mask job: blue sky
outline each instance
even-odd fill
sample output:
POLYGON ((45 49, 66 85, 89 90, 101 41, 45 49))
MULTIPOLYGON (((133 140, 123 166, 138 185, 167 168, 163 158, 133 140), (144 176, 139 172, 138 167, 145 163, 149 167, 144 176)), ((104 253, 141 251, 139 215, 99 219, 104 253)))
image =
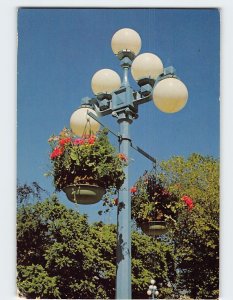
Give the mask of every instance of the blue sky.
MULTIPOLYGON (((152 52, 160 57, 165 67, 171 65, 175 67, 178 75, 186 85, 189 91, 189 98, 186 107, 177 114, 164 114, 157 109, 152 102, 139 106, 139 118, 131 125, 131 135, 134 143, 145 150, 160 161, 168 159, 174 155, 181 155, 187 157, 194 152, 219 158, 219 56, 219 13, 216 9, 99 9, 20 9, 18 15, 18 66, 17 111, 18 115, 17 126, 17 161, 18 167, 17 178, 22 183, 29 183, 36 181, 49 192, 53 192, 52 179, 44 178, 44 174, 49 168, 49 161, 48 157, 49 147, 47 140, 52 133, 59 133, 64 126, 68 127, 70 117, 73 111, 79 107, 81 98, 85 96, 93 96, 90 84, 93 75, 98 69, 107 68, 115 70, 121 77, 121 70, 118 59, 113 54, 111 48, 111 38, 116 31, 125 27, 132 28, 140 34, 142 41, 141 53, 146 52, 152 52)), ((132 150, 131 155, 132 160, 130 164, 131 172, 130 180, 131 184, 147 169, 151 169, 152 164, 139 154, 132 150)), ((115 210, 107 216, 99 217, 97 213, 102 204, 87 206, 78 206, 79 210, 88 214, 91 220, 115 221, 115 210)), ((115 118, 105 116, 101 121, 114 130, 119 131, 115 118)), ((64 193, 60 193, 61 200, 70 207, 76 207, 67 201, 64 193)), ((137 89, 137 84, 130 77, 132 87, 137 89)), ((111 137, 112 142, 117 146, 117 141, 111 137)))

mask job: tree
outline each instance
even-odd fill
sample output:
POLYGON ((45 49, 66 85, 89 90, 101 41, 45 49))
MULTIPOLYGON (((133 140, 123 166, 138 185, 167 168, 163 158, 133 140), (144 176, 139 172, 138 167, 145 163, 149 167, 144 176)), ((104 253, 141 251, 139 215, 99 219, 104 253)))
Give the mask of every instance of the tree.
MULTIPOLYGON (((186 159, 181 157, 174 157, 167 161, 162 162, 158 174, 164 185, 170 192, 175 194, 180 201, 177 206, 178 218, 173 228, 166 234, 157 239, 151 238, 134 230, 132 234, 132 290, 134 299, 141 299, 146 297, 146 292, 151 279, 155 279, 160 293, 159 298, 166 299, 184 297, 211 299, 218 299, 219 271, 219 160, 211 157, 205 157, 198 154, 193 154, 186 159), (183 200, 184 196, 193 201, 194 207, 183 200)), ((19 205, 17 216, 17 251, 18 287, 22 294, 28 298, 41 297, 39 298, 101 299, 114 298, 115 290, 116 258, 116 226, 100 223, 89 224, 87 217, 67 208, 54 196, 34 204, 19 205)))
POLYGON ((183 209, 186 204, 181 202, 178 217, 175 228, 170 231, 170 239, 174 245, 176 256, 176 263, 177 273, 176 286, 178 291, 185 291, 190 297, 195 298, 213 299, 218 298, 219 288, 219 160, 211 157, 205 157, 198 154, 193 154, 187 159, 180 157, 174 157, 167 161, 161 163, 160 175, 166 185, 169 186, 170 191, 176 194, 180 199, 185 195, 191 198, 194 203, 193 209, 183 209))
POLYGON ((41 200, 42 196, 44 193, 48 195, 49 195, 47 191, 41 187, 38 183, 34 181, 31 185, 25 184, 20 184, 18 181, 17 186, 17 204, 18 206, 22 205, 35 201, 41 200))
MULTIPOLYGON (((18 287, 22 294, 28 298, 40 297, 42 298, 99 299, 115 298, 116 258, 116 226, 104 224, 100 222, 89 225, 87 217, 63 206, 55 196, 39 203, 22 206, 18 209, 17 218, 17 251, 18 287)), ((147 289, 151 278, 155 278, 160 285, 161 297, 172 290, 167 287, 172 268, 169 258, 172 254, 170 246, 134 231, 132 242, 132 270, 133 298, 145 298, 147 289)))
MULTIPOLYGON (((79 215, 77 212, 66 209, 66 207, 60 204, 57 198, 54 197, 43 202, 39 202, 34 205, 29 205, 19 208, 17 216, 17 244, 18 248, 17 253, 19 291, 22 286, 25 297, 34 297, 36 292, 38 297, 51 298, 57 297, 62 298, 74 298, 77 294, 86 299, 86 293, 91 294, 93 284, 89 283, 90 275, 94 276, 93 267, 97 261, 96 249, 90 243, 89 232, 89 228, 86 216, 79 215), (29 278, 25 278, 26 274, 21 272, 23 265, 29 272, 32 265, 45 274, 43 280, 48 280, 48 284, 52 280, 57 283, 56 295, 51 292, 41 291, 41 294, 36 287, 29 286, 26 290, 25 280, 29 278)), ((33 276, 30 272, 27 276, 33 276)), ((38 282, 41 277, 38 276, 38 282)), ((38 284, 43 285, 40 281, 38 284)))

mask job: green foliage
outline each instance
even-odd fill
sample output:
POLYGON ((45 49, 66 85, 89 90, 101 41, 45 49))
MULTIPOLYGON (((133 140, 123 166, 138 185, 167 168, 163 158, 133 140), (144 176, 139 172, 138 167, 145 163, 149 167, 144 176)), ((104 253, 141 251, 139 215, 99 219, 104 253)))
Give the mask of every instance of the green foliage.
POLYGON ((166 189, 161 181, 157 177, 154 171, 152 172, 145 172, 143 176, 140 177, 134 185, 135 192, 133 192, 131 197, 132 201, 132 217, 140 227, 140 223, 151 221, 169 221, 170 223, 174 223, 177 217, 177 197, 166 189))
POLYGON ((176 257, 177 270, 179 270, 177 279, 177 286, 178 290, 187 290, 190 297, 195 298, 214 299, 218 298, 219 280, 219 161, 211 157, 205 157, 198 154, 193 154, 187 159, 180 157, 174 157, 167 161, 162 162, 160 176, 166 185, 169 186, 169 191, 176 194, 179 199, 184 194, 192 197, 194 204, 193 210, 183 209, 184 203, 180 204, 176 226, 170 233, 170 240, 174 245, 177 256, 176 257))
MULTIPOLYGON (((85 284, 89 279, 88 275, 92 274, 92 264, 95 259, 95 248, 88 242, 89 238, 89 229, 86 217, 80 215, 76 212, 71 210, 67 210, 64 206, 60 204, 56 198, 52 198, 51 200, 47 199, 46 201, 25 207, 19 208, 17 216, 17 254, 18 268, 23 267, 28 267, 32 265, 41 265, 47 273, 50 279, 56 278, 59 285, 59 292, 65 299, 73 285, 74 294, 69 296, 71 298, 78 294, 85 284), (90 263, 90 257, 92 260, 90 263)), ((18 275, 19 281, 23 285, 24 279, 19 271, 18 275)))
MULTIPOLYGON (((146 293, 151 278, 155 279, 160 293, 158 298, 165 299, 176 299, 185 294, 183 299, 218 299, 219 269, 219 160, 194 154, 187 159, 180 157, 174 157, 167 161, 162 162, 158 174, 159 180, 170 194, 175 195, 177 214, 176 222, 166 235, 154 239, 138 232, 132 232, 132 287, 134 299, 142 299, 147 297, 146 293), (194 206, 191 210, 182 199, 185 194, 193 200, 194 206)), ((44 201, 29 205, 19 206, 17 216, 17 254, 18 286, 20 291, 28 298, 42 297, 46 298, 95 299, 106 299, 115 297, 116 250, 116 226, 101 223, 89 224, 86 216, 80 214, 61 205, 55 196, 44 201)))
POLYGON ((132 293, 133 299, 143 299, 147 297, 146 292, 150 284, 151 278, 155 279, 157 285, 160 293, 159 298, 163 299, 167 297, 172 297, 172 293, 173 291, 171 287, 169 289, 168 284, 173 277, 175 272, 175 266, 173 257, 174 255, 173 250, 173 246, 152 238, 145 235, 140 234, 137 232, 133 232, 132 235, 132 293))
MULTIPOLYGON (((49 298, 92 299, 113 299, 115 295, 116 261, 116 226, 104 224, 100 222, 88 225, 86 217, 60 204, 57 199, 53 197, 37 204, 24 206, 18 209, 17 220, 17 253, 18 285, 20 292, 28 298, 40 297, 49 298)), ((167 257, 173 256, 171 247, 137 232, 133 232, 132 241, 132 268, 133 298, 138 299, 144 298, 151 278, 154 277, 161 286, 161 297, 171 274, 174 267, 168 262, 167 257)))
POLYGON ((33 264, 29 266, 19 266, 18 269, 18 277, 22 278, 22 280, 18 282, 18 287, 22 294, 27 297, 34 298, 40 295, 41 298, 52 299, 56 298, 60 298, 60 293, 58 288, 57 287, 57 279, 58 278, 49 276, 46 270, 40 265, 35 265, 33 264))
POLYGON ((27 203, 33 200, 33 201, 36 200, 36 201, 41 200, 42 194, 45 193, 48 195, 48 192, 41 187, 37 182, 32 182, 32 184, 30 185, 17 183, 17 204, 19 205, 27 203))
POLYGON ((78 138, 69 130, 65 128, 60 134, 59 136, 54 136, 50 137, 49 141, 52 150, 50 155, 52 166, 52 171, 48 174, 54 176, 54 182, 55 186, 58 191, 69 185, 81 183, 98 183, 98 185, 106 189, 110 189, 112 188, 119 189, 123 183, 125 177, 124 175, 123 168, 126 164, 126 160, 117 154, 116 150, 109 141, 106 130, 101 131, 95 136, 87 136, 82 138, 78 138))

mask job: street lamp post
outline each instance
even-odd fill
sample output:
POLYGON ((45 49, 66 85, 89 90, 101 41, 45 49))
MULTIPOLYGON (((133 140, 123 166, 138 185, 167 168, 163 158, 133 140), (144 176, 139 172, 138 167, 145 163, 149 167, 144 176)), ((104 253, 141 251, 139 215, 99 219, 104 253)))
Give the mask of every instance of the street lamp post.
POLYGON ((151 297, 152 300, 156 299, 156 297, 157 297, 159 293, 157 289, 157 286, 155 286, 155 281, 153 278, 151 281, 151 285, 150 285, 148 290, 147 293, 148 296, 152 296, 151 297))
MULTIPOLYGON (((171 113, 179 111, 185 106, 188 96, 188 92, 186 86, 177 78, 174 67, 163 68, 163 64, 159 57, 151 53, 145 53, 137 56, 141 48, 141 39, 138 33, 127 27, 116 32, 113 36, 111 44, 113 52, 118 58, 123 71, 123 76, 122 81, 116 72, 108 69, 103 69, 95 73, 92 78, 91 85, 95 98, 90 98, 86 97, 82 99, 82 103, 81 108, 74 112, 71 118, 70 125, 73 132, 80 135, 80 132, 87 126, 87 122, 91 125, 92 121, 92 130, 96 131, 99 129, 96 115, 103 116, 111 114, 116 117, 120 127, 119 141, 120 143, 120 151, 127 157, 129 157, 130 146, 132 146, 130 135, 130 125, 138 116, 138 106, 149 101, 153 100, 156 106, 162 111, 167 113, 171 113), (139 90, 135 91, 131 88, 128 78, 128 73, 130 69, 133 77, 137 82, 139 86, 139 90)), ((117 265, 116 288, 116 299, 131 299, 131 199, 129 189, 129 168, 127 165, 124 170, 125 174, 125 180, 119 192, 119 200, 117 218, 117 265)))

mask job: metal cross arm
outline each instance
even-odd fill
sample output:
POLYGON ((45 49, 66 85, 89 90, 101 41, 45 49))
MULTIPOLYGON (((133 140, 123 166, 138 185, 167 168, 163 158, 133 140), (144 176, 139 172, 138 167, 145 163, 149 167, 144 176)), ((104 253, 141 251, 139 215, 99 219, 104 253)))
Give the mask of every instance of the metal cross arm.
MULTIPOLYGON (((130 146, 135 150, 151 161, 155 164, 156 164, 156 159, 150 155, 142 149, 139 147, 133 144, 131 140, 130 146)), ((87 114, 96 121, 102 126, 107 129, 116 137, 120 140, 119 141, 123 138, 122 137, 120 133, 116 133, 110 129, 101 122, 99 120, 93 113, 88 111, 87 114)))
POLYGON ((132 144, 132 141, 131 143, 131 147, 137 151, 145 157, 151 161, 155 164, 156 164, 156 159, 150 155, 142 149, 141 148, 137 146, 132 144))
POLYGON ((87 110, 87 114, 102 126, 107 129, 108 129, 109 133, 110 132, 119 139, 121 139, 121 137, 120 133, 116 133, 110 129, 101 122, 99 120, 92 112, 88 111, 87 110))

